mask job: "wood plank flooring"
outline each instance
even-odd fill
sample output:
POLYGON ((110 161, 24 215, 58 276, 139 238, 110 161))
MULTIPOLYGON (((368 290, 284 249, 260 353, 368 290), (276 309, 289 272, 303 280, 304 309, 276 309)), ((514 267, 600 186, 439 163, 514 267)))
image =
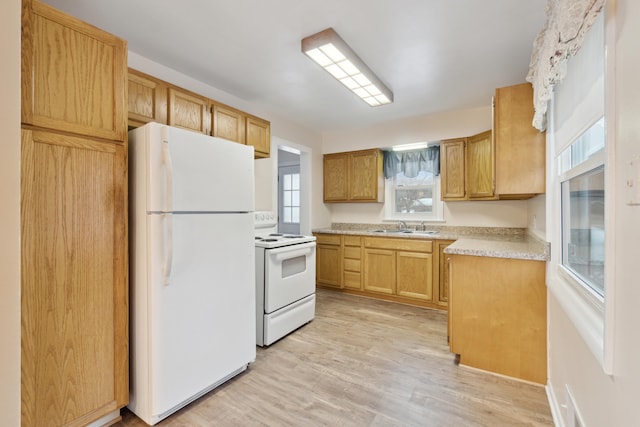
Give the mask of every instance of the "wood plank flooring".
MULTIPOLYGON (((552 419, 544 388, 455 365, 446 341, 446 313, 318 289, 315 320, 265 349, 258 348, 256 362, 244 373, 158 424, 163 427, 240 426, 478 426, 553 426, 552 419)), ((143 422, 127 410, 123 410, 123 420, 118 426, 145 426, 143 422)))

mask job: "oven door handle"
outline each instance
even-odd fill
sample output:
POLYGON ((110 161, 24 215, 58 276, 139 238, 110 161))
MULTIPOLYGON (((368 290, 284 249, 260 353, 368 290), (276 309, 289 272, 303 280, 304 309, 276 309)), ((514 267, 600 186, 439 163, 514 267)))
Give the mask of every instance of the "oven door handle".
POLYGON ((314 251, 316 246, 315 242, 311 242, 302 244, 294 245, 278 248, 270 249, 268 252, 271 257, 278 261, 282 261, 288 259, 297 258, 295 257, 310 255, 314 251))

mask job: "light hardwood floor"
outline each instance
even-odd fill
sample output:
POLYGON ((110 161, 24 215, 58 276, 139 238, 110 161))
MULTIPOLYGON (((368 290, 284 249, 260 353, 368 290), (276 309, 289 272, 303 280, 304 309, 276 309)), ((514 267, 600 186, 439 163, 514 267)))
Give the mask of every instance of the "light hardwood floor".
MULTIPOLYGON (((449 352, 446 339, 446 313, 323 290, 318 290, 315 320, 265 349, 258 348, 256 362, 244 373, 158 424, 163 427, 191 426, 519 426, 549 426, 553 424, 544 388, 459 366, 454 363, 455 356, 449 352)), ((118 426, 145 426, 143 422, 125 409, 122 422, 118 426)))

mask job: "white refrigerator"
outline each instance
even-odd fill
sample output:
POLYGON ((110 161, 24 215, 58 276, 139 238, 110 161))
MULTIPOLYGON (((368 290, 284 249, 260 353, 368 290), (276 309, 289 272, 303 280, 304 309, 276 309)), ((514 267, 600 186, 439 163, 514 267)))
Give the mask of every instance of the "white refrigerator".
POLYGON ((255 260, 253 219, 254 201, 254 148, 228 141, 154 123, 129 131, 131 316, 130 367, 130 409, 149 425, 154 424, 246 369, 249 363, 255 360, 255 260))

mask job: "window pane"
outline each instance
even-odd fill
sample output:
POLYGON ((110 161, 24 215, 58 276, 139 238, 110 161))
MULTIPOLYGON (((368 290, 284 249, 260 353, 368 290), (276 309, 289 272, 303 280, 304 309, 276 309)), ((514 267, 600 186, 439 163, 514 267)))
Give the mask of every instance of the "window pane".
POLYGON ((290 206, 292 205, 291 192, 292 191, 284 191, 283 194, 283 206, 290 206))
POLYGON ((291 209, 291 221, 289 222, 298 223, 300 222, 300 210, 298 207, 294 207, 292 208, 291 209))
POLYGON ((286 190, 291 190, 292 188, 292 179, 290 174, 287 174, 283 176, 284 181, 283 184, 283 189, 286 190))
POLYGON ((563 265, 574 273, 599 295, 604 296, 604 187, 604 167, 599 167, 593 170, 566 181, 562 183, 562 201, 563 252, 562 257, 563 265))
POLYGON ((433 186, 428 187, 412 188, 401 187, 397 187, 395 191, 395 213, 431 213, 433 210, 433 186))
POLYGON ((300 206, 300 192, 298 191, 294 191, 293 190, 291 199, 292 201, 291 205, 294 206, 300 206))
POLYGON ((291 208, 287 207, 284 207, 283 210, 284 218, 284 222, 287 223, 291 223, 291 208))
POLYGON ((292 182, 291 185, 291 189, 295 190, 299 190, 300 188, 300 175, 298 174, 292 174, 291 177, 292 182))

